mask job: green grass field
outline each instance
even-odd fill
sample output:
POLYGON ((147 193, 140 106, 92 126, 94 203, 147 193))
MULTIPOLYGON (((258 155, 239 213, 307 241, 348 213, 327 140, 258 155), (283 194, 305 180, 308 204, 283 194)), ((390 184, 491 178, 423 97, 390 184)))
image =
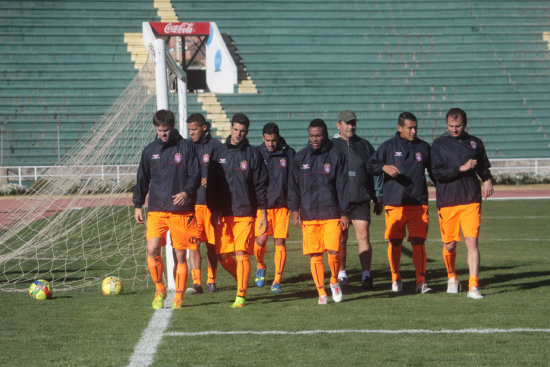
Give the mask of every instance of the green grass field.
MULTIPOLYGON (((258 366, 312 366, 316 365, 363 366, 547 366, 550 359, 550 313, 549 308, 550 260, 550 200, 512 200, 484 202, 480 239, 481 261, 481 289, 486 298, 480 301, 466 299, 466 291, 454 296, 446 293, 446 274, 443 262, 435 208, 430 205, 431 227, 427 243, 428 261, 428 280, 435 294, 414 295, 414 271, 409 243, 404 246, 401 267, 405 293, 396 296, 390 292, 390 276, 383 233, 384 222, 379 216, 373 219, 370 236, 374 247, 373 266, 375 290, 367 293, 359 287, 360 274, 355 242, 351 241, 348 254, 348 269, 352 283, 344 291, 344 302, 317 306, 317 296, 309 270, 309 260, 301 254, 300 232, 292 227, 288 247, 288 258, 280 296, 271 294, 269 287, 256 288, 251 277, 246 308, 230 309, 235 293, 235 283, 220 266, 218 274, 219 293, 184 297, 184 309, 173 311, 169 324, 154 355, 153 366, 258 366), (486 329, 487 333, 432 333, 438 330, 486 329), (508 329, 539 329, 539 331, 513 332, 508 329), (192 333, 220 331, 222 333, 198 335, 192 333), (279 331, 283 333, 252 333, 279 331)), ((151 304, 154 290, 150 280, 118 297, 101 296, 97 287, 68 292, 54 292, 53 299, 41 302, 31 300, 27 294, 0 292, 0 365, 13 366, 43 365, 48 366, 123 366, 128 364, 135 347, 154 314, 151 304)), ((467 286, 466 250, 462 244, 458 249, 457 268, 464 290, 467 286)), ((273 246, 271 240, 266 257, 269 285, 273 275, 273 246)), ((207 268, 203 263, 203 279, 207 268)), ((255 261, 251 260, 254 273, 255 261)))

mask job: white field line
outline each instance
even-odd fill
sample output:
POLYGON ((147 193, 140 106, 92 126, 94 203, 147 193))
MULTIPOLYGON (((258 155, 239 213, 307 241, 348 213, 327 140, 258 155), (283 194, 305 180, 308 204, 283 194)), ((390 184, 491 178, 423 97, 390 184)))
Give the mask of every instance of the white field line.
POLYGON ((169 325, 173 310, 170 308, 166 308, 166 303, 171 303, 174 297, 174 292, 169 292, 165 301, 165 307, 155 311, 147 327, 143 332, 141 337, 135 347, 129 362, 128 367, 136 367, 149 366, 153 363, 155 354, 165 332, 169 325))
POLYGON ((171 332, 165 333, 165 336, 189 337, 219 335, 304 335, 327 334, 487 334, 510 333, 550 333, 550 329, 535 329, 525 328, 503 329, 492 329, 466 329, 450 330, 446 329, 438 330, 416 329, 391 330, 375 329, 366 329, 362 330, 358 329, 328 330, 285 331, 276 330, 268 331, 217 331, 191 332, 171 332))

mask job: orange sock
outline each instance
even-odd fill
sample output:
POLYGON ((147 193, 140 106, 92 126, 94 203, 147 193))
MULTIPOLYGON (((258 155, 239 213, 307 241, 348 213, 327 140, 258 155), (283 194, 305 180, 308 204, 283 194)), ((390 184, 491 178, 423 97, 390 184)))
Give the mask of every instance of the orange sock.
POLYGON ((478 288, 479 286, 479 277, 477 276, 470 276, 469 279, 469 290, 471 290, 473 286, 474 287, 478 288))
POLYGON ((325 277, 324 273, 323 256, 310 256, 310 264, 312 276, 316 286, 318 293, 319 297, 327 294, 324 287, 324 281, 325 277))
POLYGON ((186 285, 188 276, 188 267, 187 262, 185 262, 181 264, 177 264, 176 269, 175 283, 176 291, 175 300, 182 300, 186 285))
POLYGON ((164 263, 161 255, 152 258, 147 255, 147 262, 148 268, 155 285, 157 291, 165 291, 165 287, 163 283, 163 279, 164 263))
POLYGON ((416 285, 418 286, 420 283, 425 282, 425 276, 427 260, 427 257, 424 243, 419 245, 412 245, 413 255, 413 263, 415 268, 416 274, 416 285))
POLYGON ((238 287, 237 296, 244 297, 246 296, 246 292, 247 290, 250 273, 250 263, 248 254, 243 255, 237 255, 237 283, 238 287))
POLYGON ((198 269, 193 270, 192 268, 191 273, 193 284, 198 284, 202 286, 201 277, 201 271, 202 270, 198 269))
POLYGON ((254 246, 254 253, 257 261, 257 265, 258 269, 263 269, 266 267, 264 261, 264 257, 266 252, 266 248, 267 246, 265 243, 264 246, 259 246, 255 241, 254 246))
POLYGON ((390 244, 388 244, 387 255, 388 253, 388 258, 392 275, 392 282, 401 281, 400 271, 399 273, 400 264, 401 252, 402 246, 393 246, 390 244))
POLYGON ((286 250, 286 246, 275 246, 275 257, 274 261, 275 265, 275 272, 274 283, 281 283, 282 276, 286 262, 287 253, 286 250))
POLYGON ((207 283, 215 283, 216 281, 216 275, 217 269, 214 269, 210 267, 208 267, 208 278, 207 283))
POLYGON ((330 269, 331 273, 330 284, 333 284, 338 283, 338 274, 340 265, 341 257, 340 253, 334 254, 327 253, 328 257, 328 262, 330 269))
POLYGON ((237 263, 235 259, 230 255, 228 255, 228 256, 224 258, 219 260, 219 262, 223 267, 223 268, 231 274, 236 281, 237 277, 237 263))
POLYGON ((456 254, 456 249, 455 247, 452 251, 448 251, 443 245, 443 257, 447 271, 448 275, 448 279, 455 278, 457 277, 456 272, 455 266, 456 254))

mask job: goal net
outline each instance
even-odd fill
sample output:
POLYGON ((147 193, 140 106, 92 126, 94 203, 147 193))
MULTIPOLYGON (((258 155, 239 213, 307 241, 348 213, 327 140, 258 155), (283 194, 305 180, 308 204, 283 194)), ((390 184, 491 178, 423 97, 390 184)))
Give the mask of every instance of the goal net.
MULTIPOLYGON (((151 62, 147 62, 125 90, 82 140, 49 172, 45 172, 46 179, 42 179, 32 194, 17 198, 17 204, 5 220, 10 225, 0 233, 0 291, 25 291, 31 281, 40 278, 53 282, 56 291, 70 290, 98 284, 107 275, 121 276, 126 288, 133 289, 138 285, 148 281, 145 257, 144 226, 136 224, 133 216, 132 193, 141 151, 155 137, 151 118, 156 110, 155 73, 151 62), (90 166, 99 167, 121 165, 121 172, 94 175, 90 175, 90 166)), ((170 94, 170 102, 177 103, 175 94, 170 94)))

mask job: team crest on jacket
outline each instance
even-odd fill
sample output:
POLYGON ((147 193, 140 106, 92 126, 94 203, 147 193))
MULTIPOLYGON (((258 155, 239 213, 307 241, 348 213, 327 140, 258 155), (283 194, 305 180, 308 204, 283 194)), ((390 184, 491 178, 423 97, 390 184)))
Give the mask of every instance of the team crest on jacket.
POLYGON ((471 143, 470 144, 473 149, 476 149, 477 145, 475 141, 473 140, 469 142, 471 143))
POLYGON ((286 167, 287 163, 286 159, 285 158, 281 158, 280 161, 280 166, 282 167, 286 167))
POLYGON ((326 174, 330 174, 331 170, 331 167, 330 163, 325 163, 324 166, 324 171, 326 174))
POLYGON ((203 156, 203 160, 202 158, 203 163, 208 163, 210 158, 208 153, 205 153, 203 156))
POLYGON ((421 162, 422 160, 422 154, 419 152, 418 151, 415 155, 417 161, 421 162))
POLYGON ((247 165, 248 167, 247 161, 241 161, 240 164, 240 169, 244 171, 245 170, 247 170, 247 165))
POLYGON ((182 154, 180 153, 176 153, 174 157, 175 162, 177 163, 181 163, 182 159, 182 154))

